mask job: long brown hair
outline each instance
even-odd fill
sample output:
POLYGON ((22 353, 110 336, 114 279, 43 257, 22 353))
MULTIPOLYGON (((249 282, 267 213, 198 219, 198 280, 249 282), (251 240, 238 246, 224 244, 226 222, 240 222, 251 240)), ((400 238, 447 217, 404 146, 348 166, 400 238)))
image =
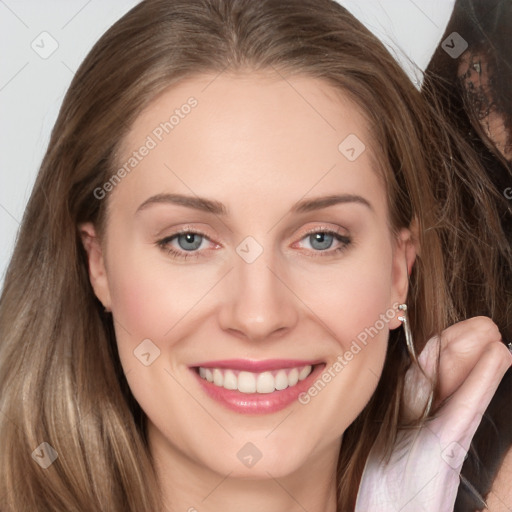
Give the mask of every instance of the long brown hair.
MULTIPOLYGON (((491 192, 464 146, 427 104, 383 45, 358 21, 333 0, 146 0, 137 5, 102 36, 79 68, 66 95, 24 215, 0 302, 0 411, 0 440, 0 500, 2 512, 63 510, 160 511, 160 495, 147 443, 144 415, 130 391, 118 357, 111 315, 105 314, 89 283, 86 255, 76 226, 91 220, 102 234, 109 200, 98 201, 92 192, 106 182, 117 168, 116 151, 135 119, 149 102, 175 82, 195 74, 243 70, 271 70, 285 76, 301 74, 327 81, 352 98, 369 120, 386 185, 393 231, 410 225, 413 219, 418 220, 421 251, 411 276, 408 300, 410 321, 418 352, 429 337, 464 316, 462 299, 451 296, 448 286, 470 267, 486 276, 492 298, 495 266, 502 247, 499 242, 499 223, 489 196, 491 192), (463 191, 482 213, 467 232, 457 200, 462 182, 466 185, 463 191), (45 441, 59 454, 56 460, 44 470, 30 456, 45 441), (447 280, 443 244, 459 261, 447 280)), ((380 382, 370 402, 344 434, 338 467, 339 511, 352 510, 366 456, 379 431, 385 432, 389 448, 399 425, 404 373, 410 362, 400 328, 390 334, 387 358, 380 382)))

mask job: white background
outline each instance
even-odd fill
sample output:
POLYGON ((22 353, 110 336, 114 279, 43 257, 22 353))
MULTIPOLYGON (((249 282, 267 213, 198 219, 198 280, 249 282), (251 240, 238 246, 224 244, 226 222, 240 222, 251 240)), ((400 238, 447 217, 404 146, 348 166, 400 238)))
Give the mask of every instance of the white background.
MULTIPOLYGON (((14 245, 17 231, 63 97, 75 71, 94 43, 113 23, 138 2, 138 0, 0 0, 0 47, 2 51, 0 70, 0 256, 0 284, 3 279, 14 245), (59 45, 51 56, 43 60, 32 48, 33 41, 38 42, 42 32, 48 32, 59 45)), ((338 0, 371 30, 386 43, 417 85, 421 80, 421 70, 425 68, 444 31, 455 0, 338 0)))

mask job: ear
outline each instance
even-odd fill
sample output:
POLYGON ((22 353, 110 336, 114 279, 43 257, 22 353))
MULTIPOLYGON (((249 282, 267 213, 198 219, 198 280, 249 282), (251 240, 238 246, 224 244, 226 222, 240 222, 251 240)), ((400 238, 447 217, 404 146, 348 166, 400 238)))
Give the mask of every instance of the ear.
MULTIPOLYGON (((406 302, 409 284, 409 279, 417 254, 419 254, 418 231, 418 225, 415 218, 409 228, 405 228, 401 229, 397 237, 393 255, 392 286, 391 294, 392 304, 402 304, 406 302)), ((398 327, 402 324, 398 319, 396 314, 389 324, 391 330, 398 327)))
POLYGON ((87 254, 88 260, 88 269, 90 281, 96 296, 109 312, 111 309, 111 300, 104 260, 103 252, 98 236, 97 238, 95 227, 91 222, 83 223, 78 226, 82 242, 87 254))

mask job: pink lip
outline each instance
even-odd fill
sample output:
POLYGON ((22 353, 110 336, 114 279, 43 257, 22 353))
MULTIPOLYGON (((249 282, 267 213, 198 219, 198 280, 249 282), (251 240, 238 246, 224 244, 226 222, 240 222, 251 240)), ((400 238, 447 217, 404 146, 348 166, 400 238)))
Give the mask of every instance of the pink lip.
MULTIPOLYGON (((299 395, 308 389, 323 371, 325 364, 317 364, 309 376, 295 385, 280 391, 276 391, 267 394, 253 393, 243 393, 237 390, 228 390, 211 383, 200 377, 197 371, 193 368, 190 369, 208 396, 230 410, 243 414, 267 414, 279 411, 287 407, 298 400, 299 395)), ((229 365, 223 366, 218 365, 219 361, 207 366, 199 365, 205 367, 210 367, 239 368, 248 371, 246 366, 242 367, 238 365, 232 366, 234 360, 230 360, 229 365)), ((269 360, 264 362, 264 370, 276 369, 276 367, 271 368, 268 364, 269 360)), ((312 363, 300 361, 298 365, 293 364, 290 366, 304 366, 312 363)), ((284 368, 284 366, 276 366, 279 368, 284 368)))
POLYGON ((321 360, 304 360, 282 359, 273 359, 258 361, 243 359, 230 359, 228 360, 223 360, 204 362, 192 365, 191 367, 216 368, 221 368, 238 370, 258 373, 280 369, 298 367, 318 364, 322 362, 321 360))

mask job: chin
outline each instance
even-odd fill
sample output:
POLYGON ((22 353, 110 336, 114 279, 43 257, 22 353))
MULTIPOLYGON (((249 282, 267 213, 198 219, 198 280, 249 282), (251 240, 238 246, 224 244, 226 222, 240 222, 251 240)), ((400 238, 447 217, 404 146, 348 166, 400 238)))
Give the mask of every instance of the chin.
MULTIPOLYGON (((277 478, 285 477, 296 472, 305 466, 308 459, 308 452, 298 449, 299 445, 304 449, 304 442, 290 442, 284 443, 277 439, 271 442, 262 435, 260 440, 255 435, 244 439, 253 439, 253 441, 238 441, 240 438, 235 442, 236 448, 230 450, 219 452, 211 469, 220 474, 225 475, 229 474, 231 478, 252 479, 267 479, 272 477, 277 478), (227 452, 233 456, 226 456, 227 452)), ((269 432, 265 432, 265 437, 269 432)))

